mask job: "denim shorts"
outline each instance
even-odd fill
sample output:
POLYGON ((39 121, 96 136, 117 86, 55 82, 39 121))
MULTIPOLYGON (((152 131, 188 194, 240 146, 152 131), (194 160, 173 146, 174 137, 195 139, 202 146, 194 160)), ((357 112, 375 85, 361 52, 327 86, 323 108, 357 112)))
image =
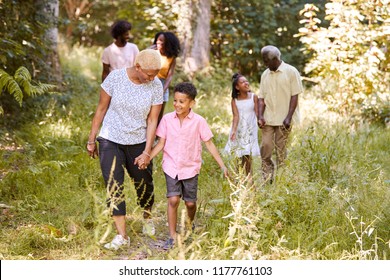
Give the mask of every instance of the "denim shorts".
POLYGON ((180 196, 185 201, 192 202, 196 202, 197 200, 198 179, 198 175, 195 176, 191 178, 182 180, 178 180, 177 177, 175 179, 164 173, 166 178, 167 193, 166 196, 168 198, 174 196, 180 196))
MULTIPOLYGON (((167 88, 165 92, 163 94, 163 102, 165 102, 165 103, 169 101, 169 89, 167 88)), ((165 80, 166 79, 161 78, 159 78, 164 88, 165 80)))

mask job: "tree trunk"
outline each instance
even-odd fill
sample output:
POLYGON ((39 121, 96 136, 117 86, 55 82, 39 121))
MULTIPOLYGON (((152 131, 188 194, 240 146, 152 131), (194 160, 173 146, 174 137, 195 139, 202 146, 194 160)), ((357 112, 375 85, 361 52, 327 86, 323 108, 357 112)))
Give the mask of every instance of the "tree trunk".
POLYGON ((47 32, 46 36, 48 40, 48 44, 50 45, 52 51, 49 53, 48 62, 51 66, 52 72, 52 79, 57 82, 60 82, 62 78, 62 73, 61 68, 58 51, 58 29, 57 25, 59 13, 59 0, 53 0, 49 1, 46 7, 47 13, 51 15, 50 17, 52 20, 51 28, 47 32))
POLYGON ((209 66, 210 58, 210 30, 211 8, 211 0, 188 0, 182 1, 178 0, 176 3, 182 12, 179 15, 177 27, 180 39, 182 43, 182 57, 184 64, 184 71, 191 76, 197 71, 209 66))

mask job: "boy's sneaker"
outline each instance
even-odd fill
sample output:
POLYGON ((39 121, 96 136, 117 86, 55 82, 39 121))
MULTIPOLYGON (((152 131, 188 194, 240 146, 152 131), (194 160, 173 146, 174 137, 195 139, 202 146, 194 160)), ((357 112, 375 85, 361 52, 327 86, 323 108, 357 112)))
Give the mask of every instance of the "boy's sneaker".
POLYGON ((142 229, 143 234, 151 236, 154 236, 155 234, 155 227, 153 221, 150 219, 146 219, 143 226, 143 231, 142 229))
POLYGON ((173 238, 169 238, 165 243, 163 247, 164 250, 169 250, 173 248, 174 244, 175 243, 173 238))
POLYGON ((123 238, 123 236, 121 235, 116 235, 111 242, 105 244, 104 247, 107 249, 112 249, 116 250, 120 248, 121 246, 125 245, 129 246, 130 244, 130 239, 128 236, 127 239, 123 238))

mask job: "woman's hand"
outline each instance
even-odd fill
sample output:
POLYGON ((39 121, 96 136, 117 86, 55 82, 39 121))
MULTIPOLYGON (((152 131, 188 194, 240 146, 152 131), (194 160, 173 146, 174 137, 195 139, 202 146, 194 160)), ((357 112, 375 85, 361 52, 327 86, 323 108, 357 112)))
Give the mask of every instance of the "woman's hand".
POLYGON ((96 142, 87 142, 86 148, 88 153, 91 158, 95 158, 98 157, 98 151, 96 142))
POLYGON ((144 152, 145 153, 143 153, 137 157, 136 158, 134 162, 135 165, 138 165, 138 169, 146 169, 147 167, 150 163, 150 155, 149 155, 144 152))

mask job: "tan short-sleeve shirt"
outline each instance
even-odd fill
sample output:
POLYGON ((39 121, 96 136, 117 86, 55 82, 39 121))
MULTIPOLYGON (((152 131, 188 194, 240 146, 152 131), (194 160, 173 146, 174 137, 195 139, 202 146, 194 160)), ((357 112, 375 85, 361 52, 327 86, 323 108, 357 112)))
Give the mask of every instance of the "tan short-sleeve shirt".
MULTIPOLYGON (((261 76, 259 97, 264 99, 265 105, 264 117, 267 125, 276 126, 281 126, 288 113, 290 104, 291 97, 303 92, 303 88, 300 75, 296 68, 286 63, 282 62, 276 71, 265 70, 261 76)), ((296 124, 300 122, 299 103, 292 118, 292 124, 296 124)))

